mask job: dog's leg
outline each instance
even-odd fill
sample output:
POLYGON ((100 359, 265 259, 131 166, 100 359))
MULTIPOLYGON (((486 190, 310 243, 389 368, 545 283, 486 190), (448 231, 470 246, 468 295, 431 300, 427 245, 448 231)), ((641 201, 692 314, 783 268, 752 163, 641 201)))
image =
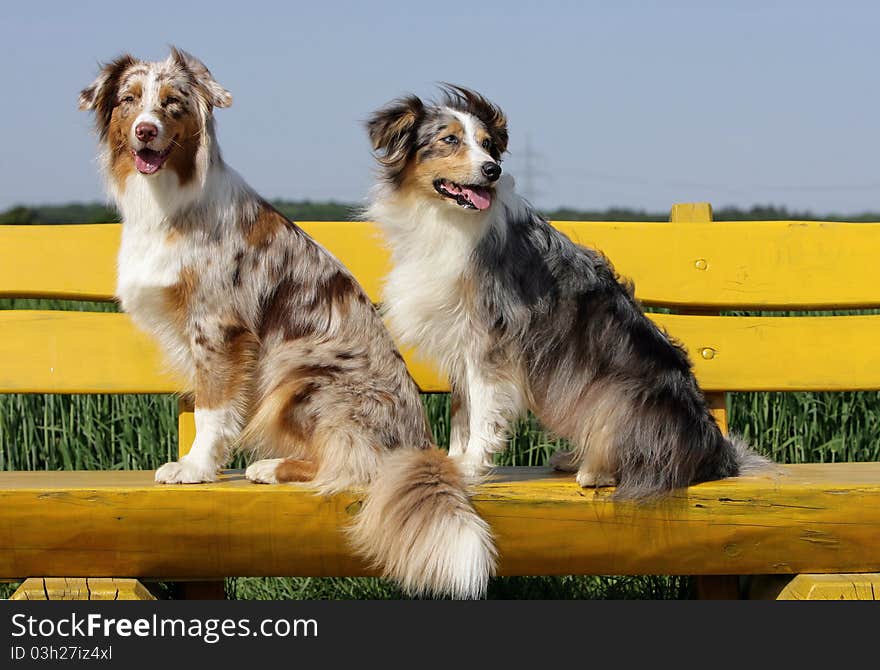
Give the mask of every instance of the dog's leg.
POLYGON ((460 457, 465 451, 469 437, 469 409, 467 395, 467 388, 462 388, 453 382, 451 398, 451 418, 450 435, 449 456, 460 457))
POLYGON ((576 459, 576 453, 572 450, 559 450, 551 454, 549 461, 550 466, 554 469, 561 472, 576 472, 580 469, 576 459))
POLYGON ((270 484, 293 482, 307 482, 313 480, 317 472, 317 466, 314 462, 307 460, 284 458, 258 460, 247 468, 245 475, 247 479, 255 483, 270 484))
POLYGON ((191 450, 178 461, 167 463, 157 470, 155 480, 160 483, 195 483, 216 481, 218 469, 225 464, 227 447, 235 435, 240 424, 233 407, 210 409, 199 408, 197 404, 195 412, 196 436, 191 450))
POLYGON ((253 365, 259 345, 256 338, 246 329, 235 324, 205 319, 193 326, 193 337, 190 344, 196 370, 194 383, 196 436, 190 452, 177 461, 166 464, 157 470, 155 478, 158 483, 196 483, 216 480, 218 469, 225 464, 229 446, 238 435, 243 425, 250 385, 253 365))
POLYGON ((617 482, 613 475, 598 471, 586 467, 586 463, 577 463, 577 453, 573 450, 560 450, 553 453, 549 460, 550 465, 557 471, 566 472, 577 472, 576 480, 580 486, 584 488, 614 486, 617 482))
POLYGON ((488 380, 471 366, 468 365, 469 437, 465 451, 459 460, 467 477, 478 477, 492 466, 492 455, 503 450, 506 446, 510 420, 522 412, 522 393, 513 383, 503 380, 488 380))
POLYGON ((616 441, 622 430, 622 417, 626 416, 627 403, 606 388, 593 386, 599 400, 591 409, 587 409, 580 414, 588 416, 583 428, 584 432, 581 437, 582 444, 575 450, 577 465, 576 481, 582 488, 614 486, 617 482, 614 474, 618 469, 615 455, 616 441))
POLYGON ((285 459, 279 458, 257 460, 246 468, 245 475, 246 479, 255 483, 262 484, 274 484, 279 483, 277 475, 277 471, 281 463, 285 459))
POLYGON ((617 484, 615 477, 609 474, 592 472, 581 468, 577 473, 576 480, 579 485, 584 488, 613 486, 617 484))

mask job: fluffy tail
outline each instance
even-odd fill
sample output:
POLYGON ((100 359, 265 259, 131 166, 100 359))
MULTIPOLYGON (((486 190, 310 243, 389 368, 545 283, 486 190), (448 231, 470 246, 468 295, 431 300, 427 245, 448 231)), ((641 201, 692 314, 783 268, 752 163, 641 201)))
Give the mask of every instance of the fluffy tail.
POLYGON ((736 464, 736 475, 748 475, 765 474, 777 468, 775 463, 769 459, 757 453, 743 440, 736 436, 726 436, 725 438, 727 445, 732 452, 734 460, 736 464))
POLYGON ((668 394, 654 405, 649 404, 629 413, 630 421, 617 423, 616 457, 617 461, 617 488, 613 496, 617 499, 645 500, 663 497, 671 491, 697 483, 742 475, 769 474, 774 464, 754 451, 741 439, 724 435, 704 405, 685 396, 684 401, 668 394))
POLYGON ((660 443, 662 448, 647 452, 647 457, 636 458, 641 454, 624 454, 628 459, 619 466, 617 487, 613 495, 615 500, 628 500, 647 501, 661 498, 673 490, 702 482, 738 476, 774 474, 778 469, 775 463, 754 451, 746 442, 736 436, 724 436, 713 424, 712 429, 701 435, 695 430, 685 438, 674 441, 671 446, 660 443))
POLYGON ((456 462, 439 449, 400 449, 385 457, 379 472, 370 484, 363 506, 348 532, 355 550, 368 559, 388 577, 396 581, 410 594, 447 596, 458 599, 480 598, 485 592, 489 577, 494 575, 497 554, 488 524, 478 516, 470 502, 464 478, 456 462))

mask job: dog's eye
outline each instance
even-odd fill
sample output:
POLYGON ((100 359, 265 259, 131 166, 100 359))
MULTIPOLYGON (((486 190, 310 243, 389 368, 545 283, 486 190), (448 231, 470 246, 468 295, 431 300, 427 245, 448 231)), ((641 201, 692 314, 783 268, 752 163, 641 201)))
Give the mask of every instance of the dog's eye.
POLYGON ((446 143, 452 145, 456 145, 459 141, 456 135, 449 135, 443 138, 442 137, 442 141, 446 143))
POLYGON ((493 145, 491 140, 487 138, 483 140, 482 145, 482 146, 486 151, 490 151, 493 145))
POLYGON ((130 103, 134 101, 134 96, 132 95, 125 95, 121 100, 121 102, 128 103, 130 103))
POLYGON ((163 102, 163 106, 168 106, 174 104, 179 104, 180 100, 178 98, 171 96, 167 96, 163 102))

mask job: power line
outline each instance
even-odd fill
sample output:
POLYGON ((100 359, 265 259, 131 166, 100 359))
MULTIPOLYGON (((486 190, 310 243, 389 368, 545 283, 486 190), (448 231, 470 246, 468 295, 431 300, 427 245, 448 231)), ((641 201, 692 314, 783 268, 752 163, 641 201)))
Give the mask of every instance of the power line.
POLYGON ((750 191, 761 190, 800 191, 806 192, 815 191, 845 191, 880 190, 880 183, 876 182, 845 184, 742 184, 695 182, 684 180, 667 180, 644 176, 626 175, 614 175, 579 169, 568 169, 559 172, 558 176, 564 178, 573 178, 621 184, 627 184, 653 186, 715 189, 728 191, 734 193, 744 193, 750 191))
POLYGON ((522 191, 527 200, 534 202, 541 192, 537 185, 538 178, 546 175, 538 166, 539 161, 543 158, 541 154, 535 150, 532 144, 530 134, 526 134, 523 156, 524 162, 522 176, 522 191))

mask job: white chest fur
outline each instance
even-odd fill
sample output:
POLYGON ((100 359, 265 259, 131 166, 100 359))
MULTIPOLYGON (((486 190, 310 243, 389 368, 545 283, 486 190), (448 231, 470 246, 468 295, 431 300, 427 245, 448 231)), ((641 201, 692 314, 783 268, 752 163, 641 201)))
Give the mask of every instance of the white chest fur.
POLYGON ((150 312, 150 303, 155 301, 164 294, 166 289, 178 283, 184 260, 180 245, 171 242, 168 232, 154 227, 140 225, 141 221, 124 224, 121 244, 118 257, 117 294, 122 303, 123 309, 137 319, 149 316, 143 312, 150 312))
POLYGON ((136 173, 128 178, 123 192, 114 194, 122 212, 124 221, 122 237, 118 260, 117 295, 122 300, 124 309, 137 318, 138 305, 144 293, 170 286, 177 282, 183 260, 180 245, 171 243, 173 236, 167 222, 168 216, 180 205, 167 197, 180 191, 173 182, 177 177, 166 172, 158 174, 152 183, 136 173))
POLYGON ((397 226, 382 215, 375 217, 382 222, 391 245, 394 265, 386 280, 383 302, 391 329, 401 342, 417 348, 423 356, 437 362, 445 372, 453 374, 461 369, 460 361, 464 351, 463 342, 473 342, 475 337, 479 337, 468 314, 465 274, 475 246, 485 230, 486 220, 471 213, 445 212, 446 204, 439 208, 430 208, 422 211, 414 225, 397 226))
POLYGON ((187 376, 191 376, 193 366, 189 344, 176 319, 176 315, 169 308, 169 292, 180 280, 180 275, 184 265, 184 254, 180 244, 169 243, 166 232, 150 229, 143 229, 135 224, 126 223, 123 227, 122 241, 118 258, 117 295, 125 312, 129 314, 137 326, 157 339, 170 363, 187 376))
POLYGON ((142 184, 143 180, 135 177, 129 180, 125 196, 118 199, 124 219, 121 243, 117 261, 117 295, 124 311, 129 314, 137 326, 157 338, 171 364, 186 374, 191 374, 192 363, 188 344, 175 321, 175 316, 169 308, 169 289, 179 282, 182 269, 193 262, 182 238, 173 234, 166 222, 165 214, 142 184))

